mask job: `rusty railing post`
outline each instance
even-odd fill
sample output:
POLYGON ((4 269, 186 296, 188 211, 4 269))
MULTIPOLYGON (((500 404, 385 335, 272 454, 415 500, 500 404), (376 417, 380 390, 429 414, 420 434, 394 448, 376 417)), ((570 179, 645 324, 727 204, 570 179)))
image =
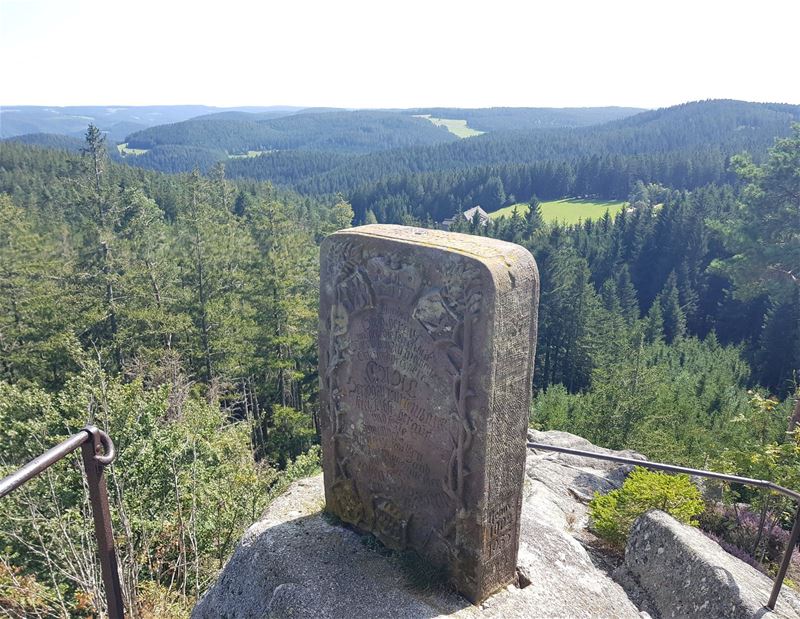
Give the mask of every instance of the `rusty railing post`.
POLYGON ((81 445, 83 461, 88 484, 93 519, 98 547, 102 577, 106 593, 108 614, 111 619, 124 619, 124 605, 115 549, 104 469, 115 457, 114 447, 107 435, 95 426, 87 426, 82 430, 89 434, 89 440, 81 445))
POLYGON ((791 562, 791 559, 800 536, 800 504, 795 514, 794 523, 779 571, 774 582, 769 601, 766 607, 770 610, 774 610, 783 582, 791 562))

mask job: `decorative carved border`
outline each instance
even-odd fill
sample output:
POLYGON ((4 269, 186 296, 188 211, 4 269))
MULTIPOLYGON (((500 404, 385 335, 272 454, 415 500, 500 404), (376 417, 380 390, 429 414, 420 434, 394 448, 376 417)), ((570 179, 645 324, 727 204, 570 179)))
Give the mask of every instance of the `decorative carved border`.
MULTIPOLYGON (((453 504, 453 513, 440 531, 431 531, 431 537, 440 541, 446 548, 451 561, 458 559, 461 534, 460 522, 466 517, 465 490, 470 473, 467 463, 467 454, 471 447, 476 433, 470 399, 476 396, 470 386, 477 368, 473 346, 473 333, 482 311, 483 297, 480 287, 481 280, 479 271, 459 256, 450 256, 444 261, 441 285, 422 289, 413 302, 412 316, 425 328, 437 348, 442 349, 451 366, 452 388, 455 404, 452 414, 454 431, 451 435, 452 449, 442 487, 443 492, 453 504)), ((350 345, 349 323, 353 315, 377 307, 376 296, 366 263, 373 258, 382 258, 386 264, 399 265, 401 261, 391 254, 370 255, 361 246, 347 240, 333 245, 328 259, 338 267, 334 277, 334 297, 327 318, 328 342, 324 381, 328 393, 327 412, 330 423, 334 467, 334 480, 331 487, 337 514, 345 521, 355 525, 364 523, 373 528, 369 511, 380 511, 386 521, 397 510, 387 502, 381 502, 381 510, 364 504, 348 471, 345 413, 340 406, 342 396, 336 373, 346 360, 350 345)), ((388 532, 388 524, 384 523, 382 538, 394 545, 405 545, 406 525, 412 515, 403 515, 398 521, 402 534, 388 532)))

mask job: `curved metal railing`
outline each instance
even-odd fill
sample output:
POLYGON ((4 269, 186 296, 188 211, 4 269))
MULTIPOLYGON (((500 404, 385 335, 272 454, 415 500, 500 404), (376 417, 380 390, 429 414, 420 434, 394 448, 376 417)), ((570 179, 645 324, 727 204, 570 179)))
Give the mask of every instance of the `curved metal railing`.
POLYGON ((0 480, 0 498, 5 496, 68 455, 80 447, 87 479, 100 561, 102 577, 106 593, 108 614, 111 619, 123 619, 124 615, 123 599, 117 562, 105 479, 103 474, 104 467, 112 463, 116 456, 116 449, 108 434, 94 426, 86 426, 81 431, 50 449, 10 475, 0 480))
MULTIPOLYGON (((89 488, 92 511, 98 546, 102 575, 106 592, 108 612, 111 619, 122 619, 124 615, 123 600, 117 563, 106 486, 103 469, 115 459, 116 451, 113 442, 106 433, 94 426, 88 426, 33 460, 12 474, 0 480, 0 498, 5 496, 80 447, 89 488)), ((768 481, 649 461, 528 441, 527 447, 536 450, 557 452, 575 456, 608 461, 662 471, 705 477, 767 489, 784 495, 795 501, 798 505, 789 541, 766 608, 774 610, 795 547, 800 537, 800 493, 783 487, 768 481)))

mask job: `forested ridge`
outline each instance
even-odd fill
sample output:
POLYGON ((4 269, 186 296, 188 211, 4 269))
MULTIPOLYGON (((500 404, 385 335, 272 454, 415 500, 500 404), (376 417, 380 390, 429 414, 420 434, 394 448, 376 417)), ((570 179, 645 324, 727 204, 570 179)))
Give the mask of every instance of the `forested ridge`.
POLYGON ((578 108, 508 108, 497 107, 480 109, 460 108, 424 108, 409 110, 408 113, 419 115, 430 115, 435 118, 464 119, 471 128, 484 132, 510 130, 533 129, 551 127, 576 127, 600 124, 633 115, 645 111, 640 108, 612 107, 578 108))
POLYGON ((246 120, 239 118, 206 117, 169 125, 158 126, 131 134, 125 140, 131 148, 149 149, 162 145, 177 145, 207 148, 232 154, 254 150, 287 150, 302 149, 352 153, 362 153, 411 145, 432 144, 457 140, 456 136, 422 118, 389 112, 367 111, 306 113, 269 119, 246 120))
MULTIPOLYGON (((0 425, 0 466, 5 474, 91 421, 108 430, 120 450, 108 480, 127 603, 132 616, 184 617, 229 555, 242 532, 289 481, 316 468, 318 245, 327 234, 356 222, 380 220, 429 225, 468 206, 531 202, 529 211, 482 224, 456 218, 455 230, 518 242, 533 251, 539 266, 542 288, 531 423, 538 427, 568 430, 607 447, 636 449, 652 458, 772 479, 790 487, 800 482, 794 401, 800 368, 800 128, 789 129, 798 107, 711 102, 638 115, 597 128, 492 134, 432 147, 397 149, 361 156, 324 150, 288 151, 273 159, 276 185, 232 174, 269 156, 210 162, 206 173, 167 174, 111 162, 101 132, 90 126, 80 154, 3 141, 0 147, 0 425), (629 206, 618 215, 567 227, 542 221, 537 198, 590 195, 626 198, 629 206), (708 121, 709 106, 721 115, 708 121), (350 190, 330 198, 336 187, 350 190)), ((103 604, 78 460, 65 463, 0 503, 0 606, 19 616, 90 616, 103 604)), ((790 505, 768 503, 758 494, 731 488, 735 500, 751 502, 778 531, 787 524, 790 505)))
POLYGON ((380 222, 401 223, 409 217, 424 220, 429 213, 436 222, 479 203, 488 212, 535 194, 542 199, 579 195, 624 199, 634 181, 657 182, 678 189, 694 189, 710 183, 734 182, 729 165, 730 157, 745 150, 761 159, 776 136, 788 135, 791 122, 800 119, 800 106, 757 104, 734 101, 711 101, 692 103, 639 114, 601 125, 575 128, 500 131, 436 146, 406 148, 338 159, 314 152, 309 155, 320 167, 286 165, 289 160, 297 161, 297 153, 275 152, 227 163, 229 176, 268 179, 307 194, 323 195, 340 192, 352 200, 357 222, 365 221, 369 209, 380 222))
MULTIPOLYGON (((479 203, 487 212, 535 195, 544 200, 585 194, 604 199, 624 199, 634 181, 655 182, 677 189, 694 189, 708 184, 734 182, 728 159, 737 153, 748 150, 758 161, 776 136, 788 134, 790 123, 800 119, 800 106, 711 99, 647 112, 629 108, 497 108, 477 109, 439 108, 391 111, 301 110, 253 113, 234 111, 200 116, 177 123, 152 127, 126 136, 128 149, 141 149, 121 158, 115 151, 111 155, 129 164, 167 172, 209 171, 217 162, 225 162, 228 177, 269 181, 307 195, 343 195, 353 204, 357 223, 365 222, 369 211, 378 221, 392 223, 433 218, 436 222, 479 203), (417 114, 465 119, 472 127, 488 133, 462 140, 417 114)), ((43 134, 12 138, 46 146, 68 147, 43 134)))
POLYGON ((129 134, 147 127, 177 122, 197 117, 240 113, 265 117, 272 115, 286 115, 300 111, 302 108, 282 106, 221 108, 201 105, 123 106, 57 106, 3 105, 0 111, 0 138, 39 133, 67 135, 81 138, 89 121, 108 135, 109 140, 121 141, 129 134))

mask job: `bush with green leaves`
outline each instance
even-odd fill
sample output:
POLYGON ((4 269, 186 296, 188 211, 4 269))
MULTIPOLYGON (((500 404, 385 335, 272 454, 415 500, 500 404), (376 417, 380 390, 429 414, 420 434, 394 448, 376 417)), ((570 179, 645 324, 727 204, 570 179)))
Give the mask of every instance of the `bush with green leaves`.
MULTIPOLYGON (((283 472, 252 458, 252 425, 233 419, 224 409, 193 391, 179 393, 173 384, 145 385, 140 379, 129 382, 108 375, 95 364, 90 364, 54 395, 35 387, 23 388, 0 380, 0 477, 79 430, 88 419, 107 430, 117 445, 118 458, 106 471, 112 517, 126 607, 132 616, 186 617, 197 597, 209 586, 247 528, 291 481, 319 471, 319 446, 288 461, 283 472)), ((4 608, 4 600, 17 599, 18 616, 91 616, 105 605, 92 533, 92 521, 78 454, 73 454, 0 502, 0 608, 4 608)))
POLYGON ((697 516, 704 511, 704 504, 699 490, 686 475, 669 475, 636 467, 620 488, 604 495, 597 493, 589 504, 592 528, 602 538, 618 548, 624 547, 632 525, 637 518, 652 509, 663 510, 684 524, 697 525, 697 516))

